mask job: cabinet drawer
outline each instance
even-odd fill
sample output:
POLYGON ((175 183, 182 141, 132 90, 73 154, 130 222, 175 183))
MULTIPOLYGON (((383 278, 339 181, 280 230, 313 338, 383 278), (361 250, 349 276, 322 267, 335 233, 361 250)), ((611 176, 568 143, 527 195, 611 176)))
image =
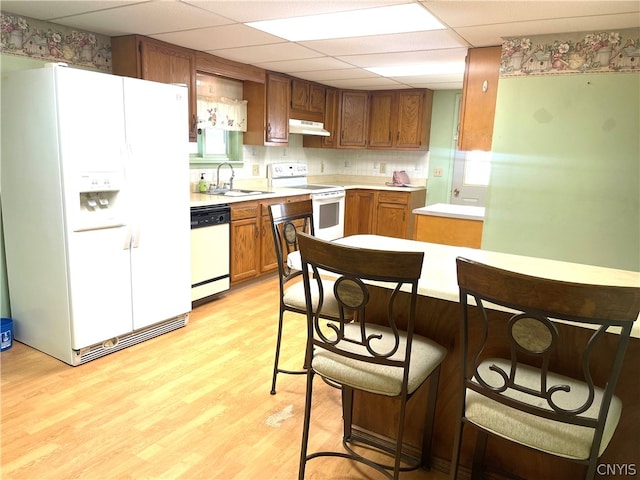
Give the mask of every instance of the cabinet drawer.
POLYGON ((378 201, 381 203, 392 203, 406 205, 409 203, 409 194, 402 192, 394 192, 380 191, 379 194, 378 201))
POLYGON ((257 217, 259 213, 259 205, 257 201, 253 201, 249 202, 244 202, 233 204, 231 206, 231 220, 237 220, 257 217))

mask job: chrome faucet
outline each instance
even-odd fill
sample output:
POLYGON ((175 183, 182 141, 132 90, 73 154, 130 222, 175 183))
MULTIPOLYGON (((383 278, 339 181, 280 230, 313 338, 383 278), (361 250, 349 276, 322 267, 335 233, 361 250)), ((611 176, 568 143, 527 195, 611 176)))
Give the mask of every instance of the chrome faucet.
POLYGON ((233 190, 233 180, 235 175, 233 167, 229 162, 225 162, 220 164, 217 168, 216 188, 219 189, 221 188, 220 181, 220 168, 225 165, 228 165, 231 169, 231 176, 229 182, 229 190, 233 190))

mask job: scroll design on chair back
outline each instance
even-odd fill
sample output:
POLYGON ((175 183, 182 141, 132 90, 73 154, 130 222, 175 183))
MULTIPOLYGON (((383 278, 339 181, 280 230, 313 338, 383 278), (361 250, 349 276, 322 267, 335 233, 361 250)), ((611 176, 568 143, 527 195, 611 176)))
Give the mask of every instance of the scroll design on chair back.
POLYGON ((462 258, 457 258, 457 270, 462 317, 461 338, 463 355, 462 408, 452 459, 452 479, 456 476, 462 428, 467 423, 479 428, 473 469, 477 470, 483 457, 488 434, 494 434, 523 445, 587 465, 587 478, 593 478, 598 460, 614 434, 623 405, 613 392, 621 370, 633 323, 640 310, 640 288, 592 285, 564 282, 525 275, 493 267, 462 258), (570 328, 590 328, 593 332, 582 346, 564 339, 570 328), (575 352, 573 365, 558 365, 555 359, 568 349, 575 352), (617 344, 616 352, 607 359, 600 356, 599 344, 617 344), (498 321, 487 310, 502 310, 509 316, 507 321, 498 321))

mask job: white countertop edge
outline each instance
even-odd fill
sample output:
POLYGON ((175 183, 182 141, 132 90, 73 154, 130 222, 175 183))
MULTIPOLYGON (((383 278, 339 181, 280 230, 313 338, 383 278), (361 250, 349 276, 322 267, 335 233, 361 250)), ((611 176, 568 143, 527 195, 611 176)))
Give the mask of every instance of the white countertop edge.
MULTIPOLYGON (((494 266, 525 274, 559 280, 606 285, 629 286, 640 286, 640 273, 631 271, 537 258, 464 247, 458 247, 372 235, 356 235, 337 240, 341 244, 355 246, 367 245, 367 248, 406 251, 421 251, 425 253, 422 276, 418 285, 418 293, 421 295, 459 303, 459 291, 457 283, 455 259, 459 256, 494 266)), ((636 321, 632 329, 631 337, 640 338, 640 322, 636 321)), ((587 328, 595 328, 590 325, 583 325, 587 328)))
POLYGON ((414 209, 412 213, 419 215, 439 216, 440 217, 464 219, 480 221, 483 221, 485 216, 485 207, 470 205, 460 205, 440 203, 414 209))

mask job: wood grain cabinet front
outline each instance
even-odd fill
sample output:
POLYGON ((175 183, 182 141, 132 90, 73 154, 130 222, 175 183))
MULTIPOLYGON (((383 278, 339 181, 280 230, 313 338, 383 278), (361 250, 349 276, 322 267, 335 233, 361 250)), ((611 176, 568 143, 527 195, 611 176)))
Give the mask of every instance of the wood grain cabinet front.
POLYGON ((426 190, 422 189, 402 192, 398 191, 367 189, 355 189, 346 191, 345 206, 345 236, 357 234, 375 234, 399 238, 413 239, 414 222, 412 210, 424 205, 426 198, 426 190))
POLYGON ((501 47, 485 47, 468 49, 466 61, 460 117, 460 122, 458 140, 458 149, 462 151, 480 150, 485 151, 490 151, 492 147, 492 139, 501 56, 501 47))
POLYGON ((369 93, 364 91, 341 90, 339 104, 339 120, 338 131, 339 129, 338 144, 339 148, 367 148, 368 131, 369 93))
POLYGON ((196 141, 196 128, 197 124, 196 111, 196 55, 195 51, 139 35, 129 35, 111 38, 112 62, 112 74, 154 81, 162 83, 183 84, 187 86, 189 98, 189 141, 196 141))
POLYGON ((262 200, 235 202, 231 204, 231 271, 230 276, 232 285, 276 271, 278 267, 269 212, 269 206, 273 204, 294 202, 309 199, 309 195, 293 195, 295 196, 279 197, 262 200))
POLYGON ((291 93, 289 77, 271 72, 266 73, 265 83, 245 81, 243 90, 244 94, 244 99, 248 101, 247 131, 243 134, 243 144, 248 145, 261 145, 284 146, 288 145, 288 133, 289 113, 291 93))
POLYGON ((433 91, 426 89, 417 90, 387 91, 379 91, 371 93, 369 109, 369 139, 368 148, 373 149, 420 150, 428 150, 431 121, 433 91))

